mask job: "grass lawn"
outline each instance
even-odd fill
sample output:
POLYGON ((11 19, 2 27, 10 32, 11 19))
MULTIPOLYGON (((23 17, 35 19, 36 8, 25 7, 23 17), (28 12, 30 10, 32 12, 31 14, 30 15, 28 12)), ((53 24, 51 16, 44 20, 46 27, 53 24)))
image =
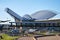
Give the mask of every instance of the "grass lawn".
POLYGON ((6 34, 0 34, 1 37, 2 35, 2 39, 0 37, 0 40, 15 40, 15 39, 19 37, 17 36, 10 36, 6 34))

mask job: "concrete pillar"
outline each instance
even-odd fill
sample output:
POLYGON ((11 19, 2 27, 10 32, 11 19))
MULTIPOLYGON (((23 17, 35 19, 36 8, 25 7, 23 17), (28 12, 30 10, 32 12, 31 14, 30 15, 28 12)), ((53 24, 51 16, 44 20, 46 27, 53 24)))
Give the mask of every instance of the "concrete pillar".
POLYGON ((12 27, 12 23, 11 21, 11 25, 12 27))
POLYGON ((20 32, 22 32, 22 22, 20 25, 20 32))

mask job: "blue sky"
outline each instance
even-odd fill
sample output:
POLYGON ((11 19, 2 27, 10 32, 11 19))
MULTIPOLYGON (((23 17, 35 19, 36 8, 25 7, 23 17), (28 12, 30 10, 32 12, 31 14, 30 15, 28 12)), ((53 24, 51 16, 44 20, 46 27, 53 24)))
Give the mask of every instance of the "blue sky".
POLYGON ((7 7, 11 9, 15 12, 21 16, 25 15, 26 14, 31 14, 37 12, 35 11, 44 10, 51 10, 59 12, 57 13, 58 15, 53 18, 60 18, 60 13, 59 15, 60 11, 60 0, 0 0, 0 20, 4 20, 9 19, 12 21, 14 21, 14 20, 7 12, 6 14, 5 8, 7 8, 7 7))

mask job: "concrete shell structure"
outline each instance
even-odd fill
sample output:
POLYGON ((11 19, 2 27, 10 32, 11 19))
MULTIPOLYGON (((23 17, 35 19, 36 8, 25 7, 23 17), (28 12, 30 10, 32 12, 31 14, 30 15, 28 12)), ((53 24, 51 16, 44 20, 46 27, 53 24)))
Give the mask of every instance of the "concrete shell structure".
POLYGON ((6 8, 6 12, 12 16, 13 18, 14 16, 15 21, 20 22, 18 21, 25 20, 23 21, 30 20, 41 20, 48 19, 56 15, 57 14, 51 11, 45 10, 44 10, 33 13, 35 14, 29 15, 25 15, 22 17, 18 15, 18 14, 14 12, 10 9, 8 8, 6 8))
POLYGON ((35 12, 35 13, 31 15, 31 17, 36 19, 39 20, 48 19, 56 15, 57 14, 51 11, 45 10, 40 10, 42 11, 35 12))
POLYGON ((32 19, 30 15, 27 14, 22 17, 29 19, 32 19))
POLYGON ((22 17, 20 16, 16 13, 11 10, 12 9, 6 8, 6 10, 5 8, 6 12, 16 19, 18 20, 22 20, 22 17))

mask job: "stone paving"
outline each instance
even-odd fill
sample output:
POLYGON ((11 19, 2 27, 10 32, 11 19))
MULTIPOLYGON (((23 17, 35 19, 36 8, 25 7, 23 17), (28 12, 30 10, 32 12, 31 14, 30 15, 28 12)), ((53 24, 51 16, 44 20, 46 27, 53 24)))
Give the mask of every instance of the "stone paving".
POLYGON ((60 40, 60 36, 56 35, 57 36, 49 36, 43 37, 39 37, 35 39, 34 37, 24 37, 17 39, 20 40, 60 40))
POLYGON ((23 37, 21 38, 17 39, 19 40, 35 40, 35 38, 33 37, 23 37))
POLYGON ((60 36, 49 36, 45 37, 40 37, 36 39, 38 40, 60 40, 60 36))

